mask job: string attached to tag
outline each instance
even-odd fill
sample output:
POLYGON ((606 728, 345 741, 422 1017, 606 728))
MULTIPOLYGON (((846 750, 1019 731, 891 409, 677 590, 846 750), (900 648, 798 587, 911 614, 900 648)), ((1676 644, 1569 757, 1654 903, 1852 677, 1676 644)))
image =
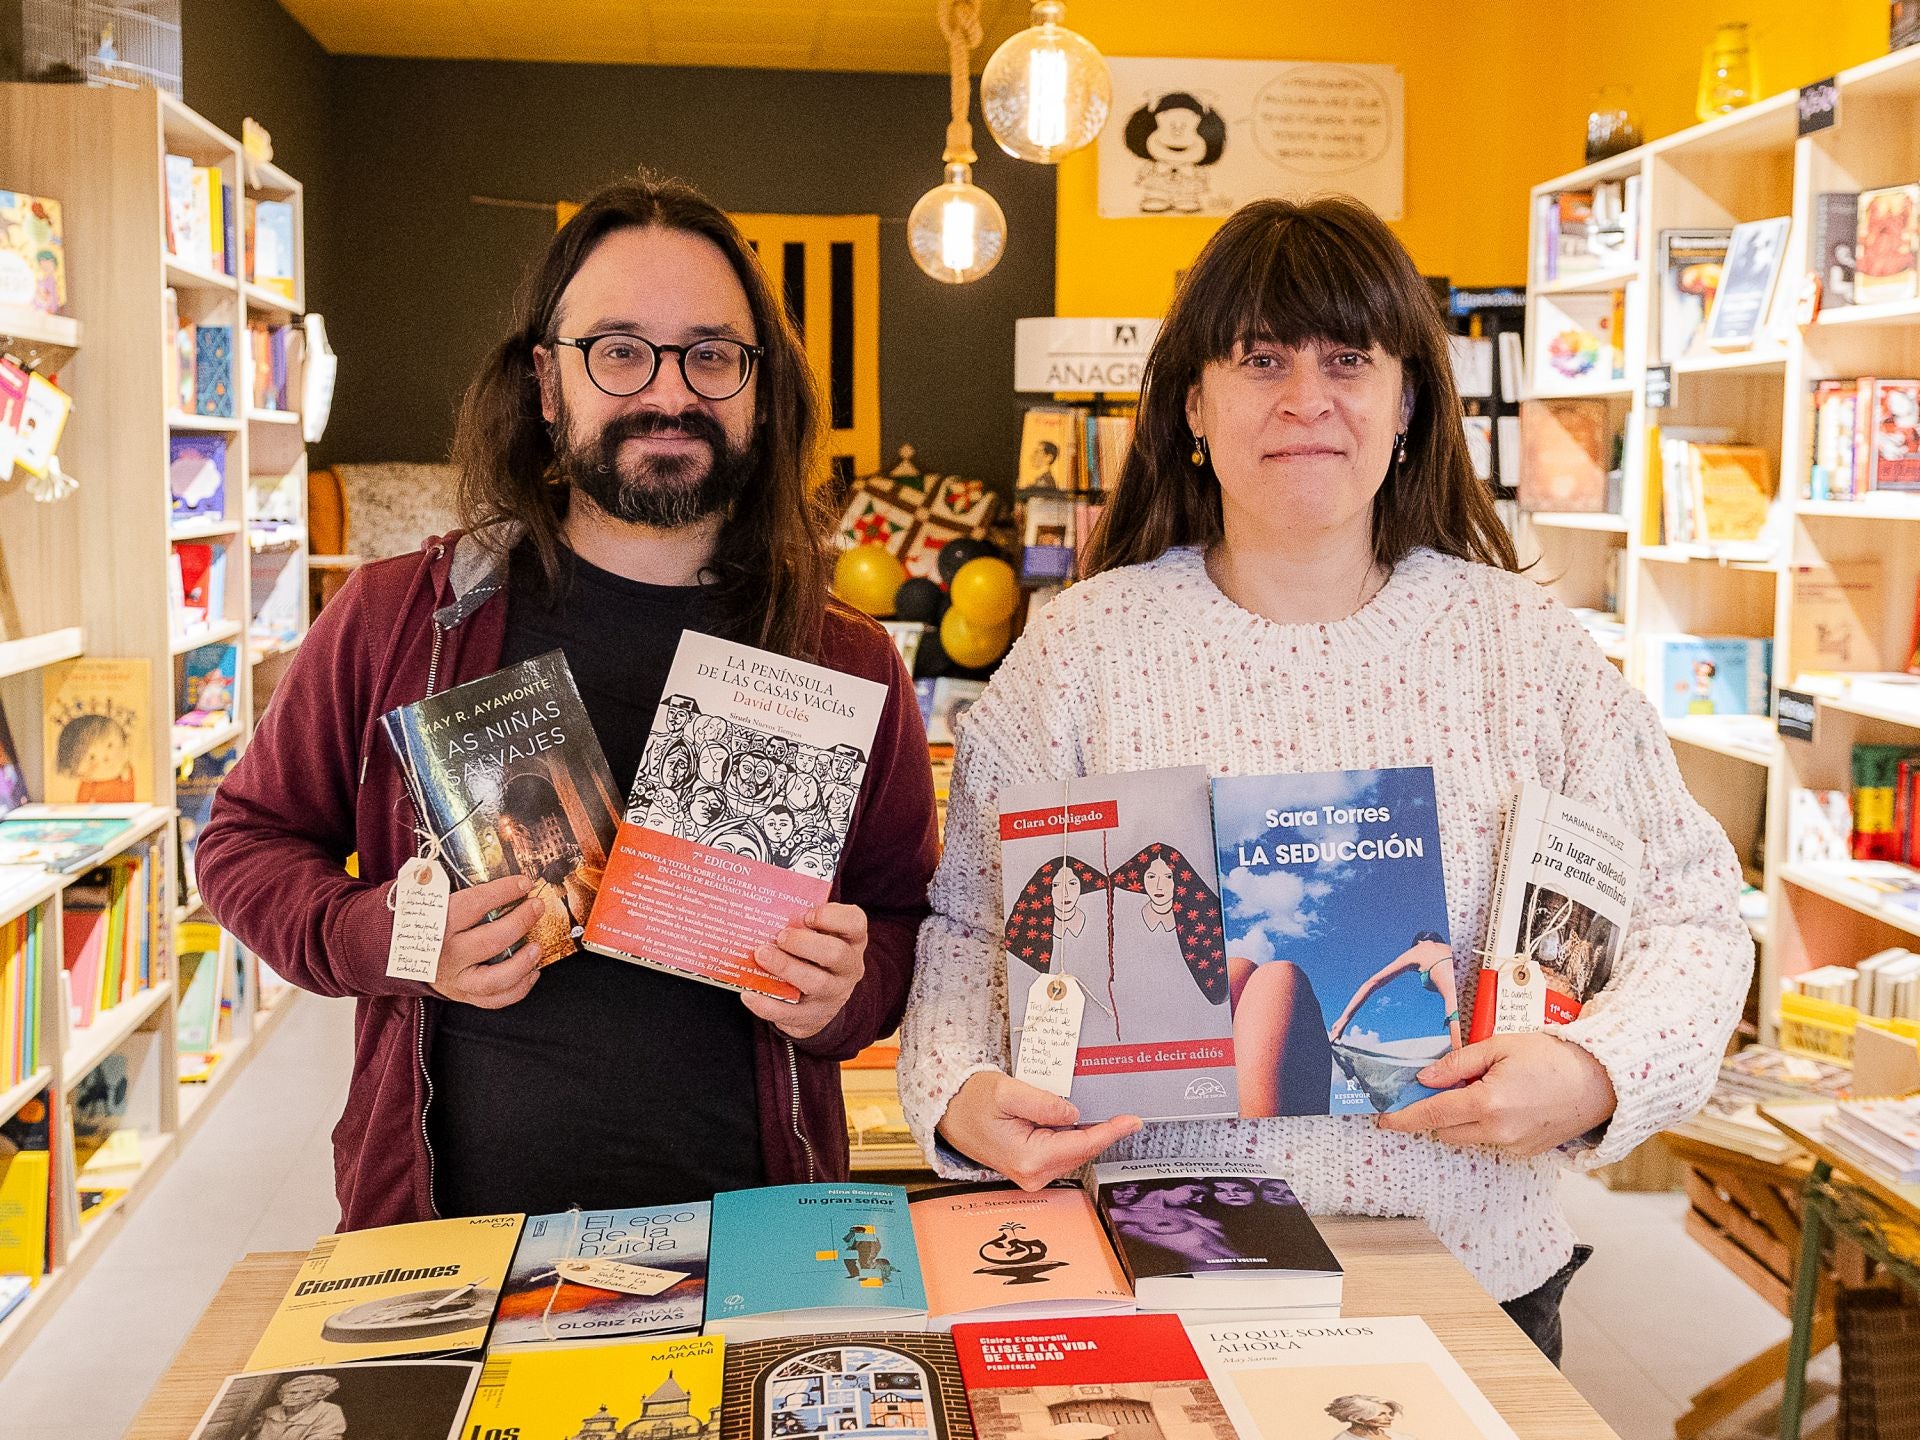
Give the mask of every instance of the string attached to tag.
POLYGON ((1496 955, 1490 948, 1477 952, 1482 965, 1479 984, 1494 986, 1492 1033, 1531 1033, 1546 1028, 1547 986, 1545 970, 1527 954, 1496 955))
POLYGON ((1070 1096, 1086 999, 1084 990, 1072 975, 1037 975, 1029 989, 1014 1078, 1065 1098, 1070 1096))
POLYGON ((394 916, 386 973, 389 978, 433 984, 437 979, 440 954, 446 931, 451 884, 447 870, 441 860, 441 839, 422 829, 421 853, 403 865, 387 893, 387 903, 394 916))

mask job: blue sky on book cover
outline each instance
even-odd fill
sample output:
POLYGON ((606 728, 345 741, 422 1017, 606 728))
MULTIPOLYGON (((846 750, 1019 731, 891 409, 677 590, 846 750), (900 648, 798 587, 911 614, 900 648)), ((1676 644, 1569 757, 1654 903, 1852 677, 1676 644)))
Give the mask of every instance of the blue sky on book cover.
MULTIPOLYGON (((1262 965, 1288 961, 1306 971, 1329 1031, 1360 988, 1408 953, 1424 935, 1448 943, 1449 927, 1432 772, 1429 766, 1305 774, 1219 778, 1214 781, 1214 816, 1228 954, 1262 965)), ((1333 1038, 1327 1114, 1371 1113, 1401 1107, 1431 1092, 1410 1080, 1423 1062, 1449 1049, 1447 1000, 1410 964, 1371 990, 1339 1037, 1333 1038)), ((1244 1016, 1236 1015, 1236 1039, 1244 1016)))
POLYGON ((713 1203, 713 1238, 707 1313, 709 1327, 733 1317, 801 1309, 874 1307, 917 1312, 927 1307, 904 1189, 897 1187, 843 1183, 768 1187, 719 1193, 713 1203))

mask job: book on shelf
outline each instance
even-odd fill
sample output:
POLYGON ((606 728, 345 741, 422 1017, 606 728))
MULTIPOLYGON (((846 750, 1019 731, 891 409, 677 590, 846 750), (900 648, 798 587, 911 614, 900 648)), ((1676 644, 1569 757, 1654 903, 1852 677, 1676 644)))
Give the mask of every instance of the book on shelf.
POLYGON ((45 799, 49 804, 151 801, 155 791, 152 770, 152 662, 146 659, 109 659, 81 658, 49 667, 43 674, 43 755, 46 759, 45 799))
POLYGON ((1537 267, 1542 280, 1550 282, 1625 267, 1637 259, 1639 176, 1599 182, 1588 189, 1560 192, 1540 198, 1537 267))
POLYGON ((1875 491, 1920 493, 1920 379, 1867 377, 1818 381, 1813 388, 1812 454, 1806 493, 1813 500, 1853 500, 1875 491))
POLYGON ((51 473, 56 453, 72 408, 71 397, 50 379, 36 371, 28 375, 25 395, 20 410, 14 442, 13 463, 15 468, 34 478, 45 479, 51 473))
POLYGON ((795 1000, 799 991, 754 963, 753 953, 810 908, 827 900, 845 846, 888 691, 884 684, 689 630, 679 643, 585 931, 588 949, 728 988, 795 1000))
POLYGON ((692 1335, 672 1339, 556 1348, 489 1350, 461 1432, 470 1440, 533 1440, 537 1437, 585 1436, 597 1440, 648 1437, 652 1440, 716 1440, 722 1415, 723 1349, 728 1349, 720 1337, 692 1335))
POLYGON ((1033 1416, 1058 1417, 1046 1434, 1092 1440, 1095 1434, 1168 1433, 1155 1416, 1176 1417, 1180 1440, 1237 1440, 1235 1430, 1180 1321, 1172 1315, 1130 1315, 956 1326, 953 1339, 977 1440, 1025 1440, 1036 1433, 1033 1416))
POLYGON ((1006 988, 1016 1076, 1070 1097, 1084 1123, 1130 1113, 1151 1120, 1234 1116, 1233 1023, 1206 770, 1198 767, 1033 782, 1005 788, 999 798, 999 832, 1008 973, 1006 988))
POLYGON ((1793 787, 1789 793, 1788 820, 1789 864, 1842 863, 1849 858, 1850 837, 1853 829, 1850 791, 1793 787))
POLYGON ((1859 196, 1855 259, 1854 304, 1869 305, 1907 301, 1916 297, 1916 281, 1920 274, 1920 184, 1908 183, 1863 191, 1859 196))
POLYGON ((195 758, 176 778, 177 829, 180 851, 178 903, 184 903, 198 891, 196 865, 199 835, 210 819, 214 796, 220 783, 238 761, 237 744, 230 743, 195 758))
POLYGON ((261 1440, 265 1437, 328 1437, 332 1440, 352 1440, 375 1435, 396 1440, 463 1440, 463 1424, 483 1367, 476 1362, 444 1360, 383 1360, 350 1364, 300 1365, 226 1377, 189 1440, 261 1440))
POLYGON ((1866 957, 1854 967, 1856 975, 1851 1003, 1864 1018, 1891 1019, 1920 1019, 1920 955, 1901 946, 1891 946, 1866 957))
POLYGON ((898 1433, 920 1440, 973 1440, 972 1422, 951 1336, 941 1332, 852 1332, 727 1343, 725 1357, 725 1394, 718 1440, 777 1440, 781 1437, 832 1436, 848 1431, 898 1433))
POLYGON ((48 1238, 51 1173, 52 1114, 49 1095, 45 1093, 27 1099, 12 1115, 0 1120, 0 1273, 38 1277, 49 1268, 48 1238))
POLYGON ((1822 1123, 1821 1138, 1835 1150, 1885 1179, 1904 1184, 1920 1183, 1920 1097, 1901 1099, 1866 1098, 1838 1101, 1822 1123))
POLYGON ((1603 513, 1609 509, 1609 419, 1607 402, 1590 398, 1523 401, 1520 414, 1524 458, 1517 485, 1519 506, 1524 511, 1603 513))
POLYGON ((225 325, 195 325, 193 329, 192 404, 191 413, 198 416, 231 419, 235 417, 233 330, 225 325))
POLYGON ((248 202, 249 246, 250 263, 247 272, 247 279, 289 301, 295 298, 295 257, 293 204, 289 201, 259 200, 248 202))
MULTIPOLYGON (((0 1088, 9 1088, 26 1080, 41 1065, 41 987, 48 951, 45 943, 47 911, 29 911, 0 923, 0 1088)), ((0 867, 0 905, 5 903, 9 874, 37 880, 43 872, 35 870, 8 871, 0 867)))
POLYGON ((92 1024, 97 1016, 148 988, 156 974, 157 936, 164 924, 170 929, 171 909, 161 915, 160 859, 151 840, 84 872, 63 893, 63 963, 68 971, 72 1023, 81 1028, 92 1024))
POLYGON ((1026 585, 1038 585, 1071 579, 1077 551, 1075 520, 1076 500, 1070 492, 1033 489, 1021 496, 1022 546, 1018 578, 1026 585))
POLYGON ((713 1197, 711 1258, 704 1330, 740 1339, 843 1330, 925 1330, 928 1325, 927 1300, 906 1193, 902 1187, 847 1182, 777 1186, 722 1192, 713 1197))
POLYGON ((1616 381, 1625 377, 1624 291, 1581 292, 1540 296, 1536 302, 1536 325, 1534 389, 1543 395, 1561 389, 1616 381))
POLYGON ((1822 312, 1846 307, 1853 303, 1859 200, 1858 191, 1818 192, 1813 198, 1812 253, 1813 268, 1819 284, 1819 305, 1822 312))
POLYGON ((224 959, 219 928, 209 922, 189 922, 179 927, 177 938, 175 1036, 176 1052, 184 1062, 203 1062, 218 1049, 224 959))
POLYGON ((66 277, 61 203, 57 200, 9 190, 0 190, 0 306, 20 308, 52 315, 60 314, 66 305, 66 277))
POLYGON ((31 382, 30 372, 6 355, 0 355, 0 473, 11 478, 20 445, 20 432, 24 419, 27 397, 31 382))
POLYGON ((1883 604, 1882 566, 1878 560, 1840 561, 1832 565, 1796 564, 1789 569, 1791 627, 1788 652, 1793 671, 1807 669, 1844 672, 1881 670, 1878 635, 1883 604))
POLYGON ((1871 417, 1872 449, 1868 488, 1877 492, 1920 493, 1920 379, 1875 379, 1871 417))
POLYGON ((500 1284, 506 1276, 524 1216, 495 1215, 426 1221, 319 1237, 311 1248, 244 1366, 251 1371, 388 1358, 427 1358, 480 1348, 488 1336, 500 1284))
POLYGON ((4 1322, 9 1315, 23 1303, 32 1290, 35 1280, 31 1277, 19 1274, 0 1273, 0 1322, 4 1322))
POLYGON ((1722 715, 1769 715, 1772 637, 1706 636, 1676 633, 1652 633, 1641 637, 1647 690, 1662 717, 1675 718, 1722 715))
POLYGON ((1329 1425, 1344 1425, 1334 1436, 1418 1437, 1422 1440, 1517 1440, 1512 1430, 1420 1317, 1401 1316, 1377 1318, 1345 1317, 1337 1325, 1281 1322, 1215 1323, 1187 1327, 1192 1344, 1242 1440, 1292 1440, 1329 1435, 1329 1425))
POLYGON ((1234 1049, 1241 1115, 1372 1115, 1402 1108, 1433 1092, 1418 1081, 1417 1073, 1452 1049, 1458 1031, 1457 996, 1432 768, 1422 766, 1307 774, 1215 778, 1212 786, 1226 944, 1234 991, 1234 1049), (1318 1024, 1294 1025, 1291 1017, 1318 1008, 1318 1024), (1300 1043, 1327 1036, 1325 1047, 1300 1043))
POLYGON ((578 1210, 528 1217, 499 1301, 491 1344, 493 1348, 537 1342, 599 1340, 700 1331, 705 1300, 711 1205, 702 1201, 676 1205, 608 1210, 578 1210))
POLYGON ((1659 364, 1671 365, 1703 348, 1708 315, 1714 303, 1732 235, 1732 229, 1662 230, 1657 239, 1657 277, 1660 288, 1658 339, 1659 364))
POLYGON ((573 953, 607 865, 617 814, 612 777, 563 654, 555 650, 388 712, 381 718, 421 824, 439 839, 440 854, 455 882, 466 887, 517 874, 535 884, 523 903, 537 906, 541 915, 530 933, 540 946, 542 966, 573 953))
POLYGON ((1092 1176, 1098 1207, 1142 1312, 1179 1312, 1190 1321, 1213 1315, 1338 1316, 1344 1271, 1286 1180, 1254 1162, 1201 1158, 1112 1162, 1096 1165, 1092 1176))
POLYGON ((1720 281, 1706 321, 1705 342, 1711 349, 1720 350, 1748 348, 1764 337, 1783 265, 1791 219, 1783 216, 1740 223, 1733 227, 1720 281))
POLYGON ((1015 492, 1075 490, 1082 428, 1078 421, 1078 412, 1070 407, 1033 406, 1023 412, 1021 449, 1015 492))
POLYGON ((28 803, 30 799, 18 750, 7 720, 4 707, 0 707, 0 819, 19 807, 28 803))
POLYGON ((224 727, 234 720, 238 681, 239 649, 235 642, 227 641, 197 647, 183 656, 181 686, 178 698, 189 706, 175 720, 176 727, 191 730, 224 727))
POLYGON ((961 1184, 919 1191, 910 1198, 909 1213, 924 1272, 930 1329, 947 1330, 957 1323, 1132 1312, 1135 1300, 1086 1190, 1058 1182, 1033 1192, 1002 1184, 961 1184))
POLYGON ((0 866, 38 866, 64 875, 87 869, 107 848, 120 840, 149 809, 145 804, 24 804, 0 819, 0 866))
POLYGON ((220 433, 173 431, 169 433, 169 486, 171 498, 171 519, 174 523, 198 519, 222 519, 225 514, 229 444, 230 436, 220 433))
POLYGON ((1855 743, 1850 754, 1852 829, 1849 852, 1855 860, 1900 861, 1904 851, 1910 853, 1914 819, 1908 806, 1905 825, 1900 824, 1900 767, 1920 758, 1920 747, 1906 745, 1855 743))
POLYGON ((1476 1043, 1497 1034, 1531 1031, 1577 1019, 1585 1002, 1606 985, 1623 947, 1644 852, 1644 843, 1603 806, 1577 801, 1527 780, 1507 804, 1469 1039, 1476 1043))
POLYGON ((226 617, 228 550, 222 542, 176 541, 171 548, 170 565, 177 565, 180 590, 172 629, 177 637, 186 638, 198 628, 218 623, 226 617))
POLYGON ((301 331, 290 325, 255 321, 248 324, 248 339, 252 360, 250 405, 256 410, 287 412, 296 408, 292 388, 292 370, 298 355, 304 347, 301 331))

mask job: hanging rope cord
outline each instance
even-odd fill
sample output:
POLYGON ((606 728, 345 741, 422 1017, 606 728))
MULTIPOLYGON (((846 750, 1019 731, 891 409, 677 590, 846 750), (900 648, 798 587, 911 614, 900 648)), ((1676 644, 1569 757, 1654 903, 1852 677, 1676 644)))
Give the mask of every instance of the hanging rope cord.
POLYGON ((940 27, 948 42, 950 65, 950 120, 943 159, 946 163, 972 164, 977 160, 969 117, 970 99, 970 54, 982 43, 983 35, 977 0, 938 0, 938 16, 940 27))

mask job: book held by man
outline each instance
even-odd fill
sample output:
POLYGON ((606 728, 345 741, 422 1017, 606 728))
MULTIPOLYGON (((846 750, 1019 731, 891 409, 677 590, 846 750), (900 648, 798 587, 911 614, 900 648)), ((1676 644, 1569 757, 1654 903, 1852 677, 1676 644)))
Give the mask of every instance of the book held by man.
POLYGON ((516 874, 532 880, 535 886, 524 902, 542 912, 532 931, 545 966, 573 952, 605 867, 618 813, 613 780, 563 654, 556 650, 386 713, 381 720, 416 808, 419 827, 430 834, 456 883, 470 886, 516 874))
POLYGON ((1212 1157, 1166 1159, 1110 1162, 1094 1166, 1095 1200, 1143 1312, 1174 1311, 1193 1321, 1225 1313, 1303 1318, 1339 1315, 1344 1271, 1287 1182, 1257 1163, 1212 1157))
POLYGON ((927 1289, 930 1329, 946 1330, 956 1323, 1025 1318, 1132 1312, 1135 1300, 1086 1190, 1061 1183, 1031 1192, 1003 1184, 961 1184, 917 1192, 908 1207, 927 1289))
POLYGON ((630 1336, 697 1332, 702 1324, 708 1264, 710 1202, 696 1201, 677 1205, 609 1210, 578 1210, 528 1217, 502 1291, 490 1346, 494 1347, 544 1341, 606 1340, 630 1336))
POLYGON ((880 683, 689 630, 681 637, 583 941, 594 951, 730 988, 796 1001, 799 991, 755 963, 753 952, 828 896, 849 834, 888 690, 880 683))

